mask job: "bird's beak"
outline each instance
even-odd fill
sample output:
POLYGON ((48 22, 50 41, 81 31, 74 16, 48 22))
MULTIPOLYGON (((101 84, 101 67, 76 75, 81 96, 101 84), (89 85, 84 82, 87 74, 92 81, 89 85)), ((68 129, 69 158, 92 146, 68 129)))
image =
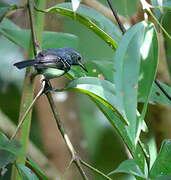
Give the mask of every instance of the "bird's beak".
POLYGON ((87 68, 85 67, 86 66, 81 63, 83 62, 78 62, 79 64, 82 68, 83 69, 87 72, 88 72, 87 68))

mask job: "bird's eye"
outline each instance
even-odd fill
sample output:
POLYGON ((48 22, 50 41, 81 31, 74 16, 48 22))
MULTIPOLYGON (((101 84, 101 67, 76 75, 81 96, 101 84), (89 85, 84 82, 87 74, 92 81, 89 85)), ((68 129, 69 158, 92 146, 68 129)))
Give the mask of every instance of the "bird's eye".
POLYGON ((78 57, 78 60, 81 60, 81 57, 78 57))

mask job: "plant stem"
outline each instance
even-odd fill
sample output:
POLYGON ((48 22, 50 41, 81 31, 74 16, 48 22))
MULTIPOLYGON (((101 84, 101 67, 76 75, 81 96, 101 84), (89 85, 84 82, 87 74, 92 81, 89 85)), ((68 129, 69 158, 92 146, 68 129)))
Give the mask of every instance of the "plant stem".
POLYGON ((31 104, 30 105, 21 119, 15 131, 11 137, 10 140, 13 140, 16 136, 22 126, 22 123, 23 125, 25 118, 26 120, 26 117, 31 110, 32 110, 33 106, 41 95, 42 95, 44 90, 44 86, 45 82, 43 82, 43 86, 42 87, 38 93, 35 97, 31 104))
MULTIPOLYGON (((69 138, 65 131, 64 127, 59 117, 57 112, 55 103, 54 102, 52 97, 51 92, 50 93, 49 91, 45 93, 46 95, 52 110, 54 117, 56 121, 57 126, 61 134, 64 139, 65 142, 72 157, 73 161, 78 169, 81 175, 84 180, 88 180, 88 179, 84 171, 81 166, 80 162, 80 158, 77 155, 69 138)), ((47 84, 46 84, 46 85, 50 86, 47 84)))
MULTIPOLYGON (((34 86, 32 81, 31 80, 31 68, 27 68, 26 70, 26 74, 25 78, 24 85, 22 93, 21 104, 20 110, 19 121, 20 123, 21 118, 22 118, 32 102, 34 93, 34 86)), ((29 13, 30 23, 32 39, 33 43, 32 42, 29 51, 29 55, 31 59, 32 54, 33 56, 32 49, 34 48, 34 52, 35 56, 38 52, 39 50, 38 40, 37 42, 36 33, 36 27, 34 18, 34 11, 33 0, 27 0, 29 13)), ((32 113, 32 109, 30 109, 30 111, 27 115, 25 119, 21 130, 20 131, 19 135, 17 138, 21 143, 23 152, 26 153, 28 144, 29 136, 31 121, 32 113)), ((11 179, 14 180, 19 180, 20 178, 15 168, 13 168, 12 176, 11 179)), ((22 164, 26 163, 25 162, 25 158, 22 158, 22 157, 17 160, 22 164)), ((41 34, 42 34, 42 28, 40 31, 38 28, 38 33, 41 34)), ((45 0, 41 0, 41 2, 45 4, 45 0)), ((42 25, 42 22, 39 22, 40 25, 42 25)))
POLYGON ((124 27, 122 22, 121 22, 119 17, 117 13, 113 7, 111 1, 109 0, 106 1, 108 2, 110 9, 111 9, 114 16, 120 28, 121 32, 122 30, 123 35, 126 31, 125 27, 124 27))
POLYGON ((92 170, 106 179, 111 180, 112 180, 112 179, 97 169, 88 164, 82 160, 80 160, 80 163, 88 168, 92 170))
POLYGON ((37 39, 36 30, 35 18, 34 15, 35 17, 34 12, 34 6, 33 2, 34 4, 33 0, 28 0, 28 7, 29 13, 30 23, 32 38, 33 43, 34 55, 37 55, 40 50, 40 47, 37 39))

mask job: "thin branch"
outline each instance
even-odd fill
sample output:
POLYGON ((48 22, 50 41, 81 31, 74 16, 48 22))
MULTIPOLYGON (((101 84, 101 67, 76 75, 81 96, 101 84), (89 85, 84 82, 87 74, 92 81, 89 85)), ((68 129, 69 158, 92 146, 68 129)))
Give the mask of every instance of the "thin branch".
POLYGON ((112 180, 111 178, 103 173, 97 169, 88 164, 82 160, 80 160, 80 162, 81 164, 95 172, 105 178, 105 179, 112 180))
POLYGON ((124 27, 122 22, 121 22, 119 17, 117 13, 113 7, 111 1, 109 0, 106 1, 108 2, 110 9, 111 9, 114 16, 120 28, 121 32, 122 30, 123 35, 126 31, 125 27, 124 27))
MULTIPOLYGON (((51 92, 47 91, 45 91, 45 93, 46 95, 52 110, 54 117, 56 121, 57 126, 62 136, 63 137, 66 144, 72 157, 73 161, 78 169, 81 175, 84 180, 88 180, 88 178, 85 173, 81 166, 80 162, 80 158, 78 157, 70 140, 68 136, 65 131, 64 127, 60 119, 56 109, 56 106, 53 100, 51 92)), ((49 87, 50 82, 46 82, 45 89, 48 89, 49 87)))
POLYGON ((23 124, 26 117, 32 108, 33 106, 41 95, 43 94, 45 85, 45 83, 43 80, 42 87, 38 93, 35 97, 30 105, 24 114, 19 123, 14 133, 11 137, 10 139, 13 140, 16 136, 18 132, 22 126, 22 124, 23 124))
POLYGON ((155 80, 156 85, 157 85, 166 97, 171 101, 171 97, 161 85, 159 82, 160 81, 155 80))
MULTIPOLYGON (((103 4, 96 0, 82 0, 81 3, 98 11, 108 18, 109 19, 116 24, 117 24, 117 20, 116 22, 115 17, 113 17, 112 11, 107 7, 103 5, 103 4)), ((127 22, 128 24, 128 20, 122 16, 119 15, 119 19, 123 22, 127 22)))
POLYGON ((34 51, 34 55, 37 55, 40 50, 40 47, 37 39, 36 30, 35 20, 34 13, 34 6, 33 2, 34 4, 33 0, 28 0, 28 6, 29 12, 30 24, 32 36, 33 44, 34 44, 33 47, 34 51))

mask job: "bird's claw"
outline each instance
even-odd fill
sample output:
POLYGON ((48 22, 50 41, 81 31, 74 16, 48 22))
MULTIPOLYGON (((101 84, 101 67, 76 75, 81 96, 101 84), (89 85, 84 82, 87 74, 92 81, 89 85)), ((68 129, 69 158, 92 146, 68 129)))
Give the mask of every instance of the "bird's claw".
POLYGON ((53 88, 50 83, 50 81, 44 78, 40 80, 43 82, 44 81, 45 82, 44 91, 45 94, 51 91, 56 91, 57 89, 58 88, 53 88))

